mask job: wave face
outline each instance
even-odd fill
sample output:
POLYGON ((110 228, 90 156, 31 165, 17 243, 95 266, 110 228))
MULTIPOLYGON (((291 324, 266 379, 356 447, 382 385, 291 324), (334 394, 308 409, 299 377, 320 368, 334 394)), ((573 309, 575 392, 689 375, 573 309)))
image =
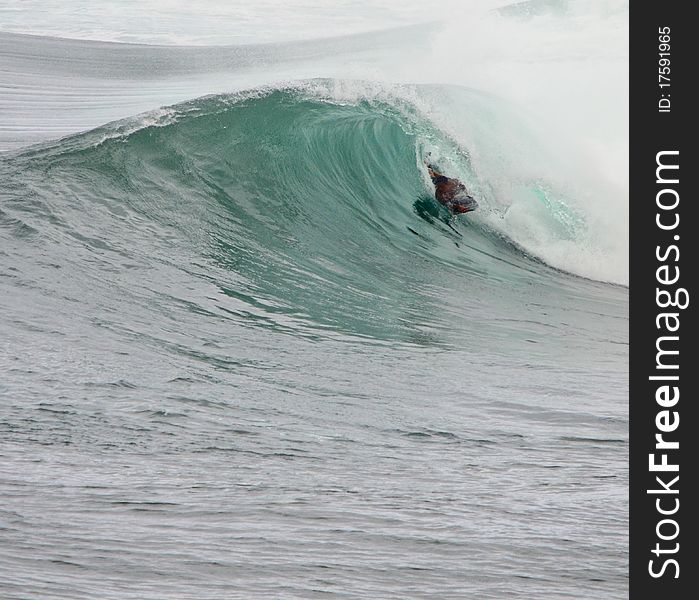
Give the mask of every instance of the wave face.
MULTIPOLYGON (((487 203, 487 188, 479 182, 468 155, 420 114, 414 106, 395 99, 336 103, 318 94, 339 82, 312 82, 303 86, 197 100, 154 113, 148 118, 118 123, 10 158, 10 167, 22 173, 23 184, 46 203, 68 189, 76 204, 69 208, 90 215, 96 202, 124 212, 125 221, 145 219, 168 240, 175 234, 188 251, 209 259, 226 277, 221 284, 223 292, 275 327, 328 328, 380 339, 411 339, 420 324, 440 313, 442 320, 462 321, 499 289, 511 289, 536 279, 560 286, 561 275, 526 253, 494 226, 506 219, 487 203), (435 200, 423 163, 427 147, 449 165, 481 200, 481 217, 453 219, 435 200), (462 286, 469 280, 478 281, 478 289, 461 291, 470 301, 446 301, 429 293, 436 285, 451 285, 450 279, 462 286)), ((528 192, 540 199, 540 222, 562 237, 574 237, 582 219, 562 205, 549 202, 544 189, 534 186, 528 192)), ((581 285, 568 277, 566 285, 581 285)), ((123 252, 132 252, 123 239, 123 252)), ((111 237, 106 230, 99 237, 111 237)))

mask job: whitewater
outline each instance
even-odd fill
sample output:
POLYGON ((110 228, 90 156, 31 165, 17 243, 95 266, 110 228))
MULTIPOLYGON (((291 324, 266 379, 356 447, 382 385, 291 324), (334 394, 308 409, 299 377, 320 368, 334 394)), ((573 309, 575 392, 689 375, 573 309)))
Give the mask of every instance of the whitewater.
POLYGON ((628 3, 615 1, 437 2, 428 12, 418 2, 226 3, 208 0, 184 9, 172 1, 91 3, 77 0, 0 7, 0 371, 0 528, 0 595, 4 598, 624 598, 628 592, 628 148, 628 3), (463 182, 479 203, 478 211, 453 218, 437 203, 425 165, 426 157, 463 182))

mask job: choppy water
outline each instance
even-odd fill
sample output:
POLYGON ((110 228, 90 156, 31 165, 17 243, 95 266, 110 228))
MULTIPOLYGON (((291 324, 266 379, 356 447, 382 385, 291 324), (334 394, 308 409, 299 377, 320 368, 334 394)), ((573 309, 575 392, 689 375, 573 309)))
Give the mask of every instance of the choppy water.
MULTIPOLYGON (((0 46, 9 66, 0 99, 7 115, 0 161, 0 593, 3 598, 623 598, 627 595, 628 292, 623 283, 625 259, 570 174, 551 158, 532 123, 492 92, 448 84, 399 84, 327 76, 343 55, 359 56, 370 41, 371 69, 385 69, 400 31, 372 37, 216 50, 113 45, 0 34, 0 46), (421 161, 428 150, 468 185, 481 204, 478 212, 450 223, 433 198, 421 161), (98 93, 69 100, 70 80, 85 87, 92 80, 98 93), (306 70, 320 47, 325 66, 315 74, 306 70), (229 71, 238 83, 221 85, 229 71)), ((626 200, 606 195, 609 206, 626 200)))

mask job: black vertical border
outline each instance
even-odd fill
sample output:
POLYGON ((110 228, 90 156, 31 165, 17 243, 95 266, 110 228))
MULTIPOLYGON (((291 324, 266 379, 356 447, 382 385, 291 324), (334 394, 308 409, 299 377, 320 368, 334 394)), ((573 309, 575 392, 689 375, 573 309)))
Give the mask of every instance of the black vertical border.
MULTIPOLYGON (((699 566, 695 512, 699 511, 697 488, 699 452, 697 421, 699 354, 694 338, 698 335, 694 306, 699 300, 699 292, 694 284, 699 263, 694 205, 699 202, 695 180, 699 175, 696 147, 699 128, 694 112, 699 108, 699 99, 691 93, 699 74, 694 59, 698 57, 699 28, 690 15, 694 6, 691 2, 638 0, 630 5, 630 401, 630 596, 632 600, 666 598, 679 599, 699 597, 694 579, 699 566), (679 261, 665 263, 679 266, 681 275, 677 286, 688 289, 690 300, 688 309, 680 310, 679 371, 680 400, 675 408, 680 414, 680 425, 673 438, 680 442, 679 450, 667 451, 669 463, 679 463, 679 495, 663 495, 664 508, 672 507, 676 496, 681 506, 674 516, 680 528, 677 540, 664 542, 657 537, 656 526, 663 517, 656 510, 656 495, 646 492, 659 487, 654 476, 663 474, 649 472, 649 454, 655 452, 656 416, 661 407, 656 403, 655 393, 659 383, 648 378, 656 373, 656 340, 661 333, 656 324, 657 315, 668 310, 657 307, 656 299, 656 269, 663 264, 656 258, 656 247, 666 248, 673 242, 680 247, 679 261), (656 194, 665 187, 656 183, 656 153, 671 150, 679 150, 679 206, 680 224, 674 232, 662 231, 656 224, 656 194), (671 27, 671 85, 669 91, 659 88, 659 28, 671 27), (649 561, 654 559, 656 567, 663 564, 663 557, 676 559, 679 564, 679 578, 675 578, 675 568, 668 565, 665 576, 654 578, 649 572, 649 561), (669 549, 676 541, 680 550, 675 554, 653 555, 657 543, 669 549), (662 93, 670 94, 671 112, 659 112, 658 104, 662 93)), ((669 535, 672 526, 666 525, 662 532, 669 535)))

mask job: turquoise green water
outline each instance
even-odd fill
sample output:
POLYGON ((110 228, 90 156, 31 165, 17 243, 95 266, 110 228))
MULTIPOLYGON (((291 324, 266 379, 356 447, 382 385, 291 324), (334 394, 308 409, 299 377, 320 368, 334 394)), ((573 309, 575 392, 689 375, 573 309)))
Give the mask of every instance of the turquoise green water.
MULTIPOLYGON (((547 271, 528 260, 503 237, 463 217, 454 219, 437 203, 425 182, 420 153, 425 127, 415 116, 381 104, 338 105, 304 98, 295 92, 275 92, 250 99, 211 98, 178 107, 156 124, 125 133, 100 130, 11 159, 11 163, 24 165, 30 189, 47 200, 57 189, 68 189, 74 203, 68 210, 92 211, 96 205, 114 218, 145 220, 233 277, 223 287, 223 292, 266 313, 264 318, 274 321, 276 314, 292 320, 300 327, 333 327, 346 333, 400 340, 413 321, 421 321, 443 309, 429 291, 433 284, 466 274, 491 287, 492 280, 516 282, 533 269, 547 271)), ((469 177, 467 160, 460 166, 469 177)))
MULTIPOLYGON (((3 483, 6 544, 13 551, 0 565, 10 573, 6 597, 313 597, 463 597, 464 590, 496 598, 572 597, 595 587, 604 598, 623 597, 626 584, 626 289, 570 275, 533 258, 491 224, 500 216, 469 154, 408 104, 387 102, 330 103, 293 90, 206 98, 1 157, 2 371, 11 375, 0 384, 2 451, 14 464, 3 483), (436 149, 453 171, 479 193, 479 213, 451 219, 434 200, 421 163, 426 146, 436 149), (49 564, 41 578, 30 575, 37 559, 49 564)), ((583 225, 549 186, 529 182, 523 186, 542 223, 561 239, 572 239, 583 225)))

